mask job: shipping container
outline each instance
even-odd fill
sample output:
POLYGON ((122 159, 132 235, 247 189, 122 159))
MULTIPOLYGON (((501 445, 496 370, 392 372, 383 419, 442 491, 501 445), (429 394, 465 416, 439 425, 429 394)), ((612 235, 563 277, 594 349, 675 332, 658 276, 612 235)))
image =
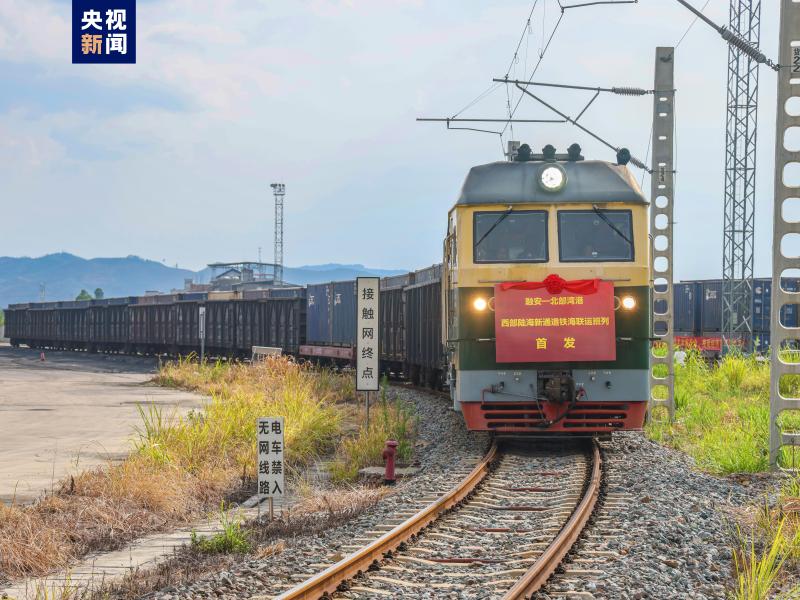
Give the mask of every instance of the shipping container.
POLYGON ((722 280, 705 280, 700 283, 701 297, 700 301, 701 309, 701 331, 711 333, 716 332, 720 332, 722 324, 722 280))
POLYGON ((332 333, 331 340, 333 344, 344 346, 354 346, 356 342, 356 281, 332 282, 332 324, 331 329, 332 333))
POLYGON ((753 300, 751 314, 751 322, 753 332, 769 332, 770 328, 771 311, 772 281, 769 279, 753 279, 753 300))
POLYGON ((306 336, 308 344, 332 344, 332 284, 311 284, 307 286, 306 305, 306 336))
MULTIPOLYGON (((771 279, 755 279, 753 285, 752 332, 769 332, 771 327, 771 317, 772 283, 771 279)), ((781 310, 781 323, 786 327, 798 327, 798 304, 785 304, 781 310)), ((796 293, 800 289, 798 279, 783 278, 782 283, 783 290, 796 293)))
POLYGON ((674 302, 673 306, 674 324, 675 331, 689 332, 694 335, 701 330, 701 307, 700 303, 701 297, 701 292, 700 285, 696 282, 683 282, 674 284, 673 289, 674 302))

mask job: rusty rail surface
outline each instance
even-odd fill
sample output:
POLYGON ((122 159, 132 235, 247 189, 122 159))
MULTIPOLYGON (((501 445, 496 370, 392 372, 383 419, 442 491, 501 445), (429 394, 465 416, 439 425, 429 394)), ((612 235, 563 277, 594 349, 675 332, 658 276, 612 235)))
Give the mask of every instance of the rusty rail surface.
POLYGON ((459 485, 435 502, 363 548, 293 588, 277 596, 273 600, 317 600, 327 594, 332 595, 342 583, 354 577, 360 572, 365 572, 373 562, 382 560, 385 554, 395 550, 403 543, 434 521, 443 513, 457 504, 473 491, 478 484, 482 482, 488 473, 490 465, 497 455, 497 445, 493 443, 486 455, 481 461, 459 485))
POLYGON ((555 571, 580 535, 592 514, 599 494, 601 479, 601 458, 598 444, 593 442, 593 464, 591 476, 583 497, 568 521, 544 552, 518 582, 503 596, 503 600, 523 600, 541 588, 555 571))

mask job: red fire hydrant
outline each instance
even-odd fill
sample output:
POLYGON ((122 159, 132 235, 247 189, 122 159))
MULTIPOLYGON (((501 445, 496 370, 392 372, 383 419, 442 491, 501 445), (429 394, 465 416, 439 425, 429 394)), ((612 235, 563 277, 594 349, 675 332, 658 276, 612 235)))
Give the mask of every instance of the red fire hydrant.
POLYGON ((385 461, 385 468, 384 485, 395 485, 395 459, 397 452, 398 442, 395 440, 386 440, 382 456, 385 461))

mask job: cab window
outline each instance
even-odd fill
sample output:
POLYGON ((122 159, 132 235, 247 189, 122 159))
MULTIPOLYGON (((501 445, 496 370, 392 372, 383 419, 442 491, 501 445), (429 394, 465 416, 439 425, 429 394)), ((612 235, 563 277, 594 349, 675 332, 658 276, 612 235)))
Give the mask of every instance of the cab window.
POLYGON ((504 211, 487 211, 474 213, 473 259, 475 263, 523 263, 544 262, 548 261, 547 240, 547 211, 526 211, 506 210, 504 211))
POLYGON ((558 211, 559 250, 560 262, 599 262, 634 261, 634 254, 631 210, 611 210, 598 209, 592 210, 558 211))

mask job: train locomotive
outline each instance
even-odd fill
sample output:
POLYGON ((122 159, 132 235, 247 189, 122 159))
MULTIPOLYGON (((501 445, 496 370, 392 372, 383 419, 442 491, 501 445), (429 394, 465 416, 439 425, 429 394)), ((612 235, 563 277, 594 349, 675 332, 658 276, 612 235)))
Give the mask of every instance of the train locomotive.
MULTIPOLYGON (((549 145, 538 156, 523 144, 513 161, 476 166, 469 171, 458 199, 449 212, 442 263, 415 272, 381 279, 380 366, 383 373, 428 386, 449 388, 455 410, 462 412, 467 428, 514 436, 593 435, 642 427, 649 397, 651 286, 648 203, 625 164, 626 152, 620 152, 617 163, 583 160, 576 144, 561 156, 549 145)), ((290 355, 345 364, 352 363, 355 345, 355 281, 293 287, 202 293, 195 292, 94 300, 16 304, 6 308, 6 332, 14 346, 94 352, 179 356, 199 351, 202 333, 207 357, 249 358, 252 346, 273 346, 290 355), (203 307, 206 327, 201 329, 198 315, 203 307)))
POLYGON ((607 433, 614 430, 642 428, 650 394, 651 290, 648 202, 625 164, 629 154, 620 150, 617 163, 584 160, 576 144, 563 156, 547 145, 538 156, 523 144, 515 160, 472 167, 449 214, 442 275, 443 337, 447 363, 447 378, 455 408, 462 412, 468 429, 519 435, 607 433))

